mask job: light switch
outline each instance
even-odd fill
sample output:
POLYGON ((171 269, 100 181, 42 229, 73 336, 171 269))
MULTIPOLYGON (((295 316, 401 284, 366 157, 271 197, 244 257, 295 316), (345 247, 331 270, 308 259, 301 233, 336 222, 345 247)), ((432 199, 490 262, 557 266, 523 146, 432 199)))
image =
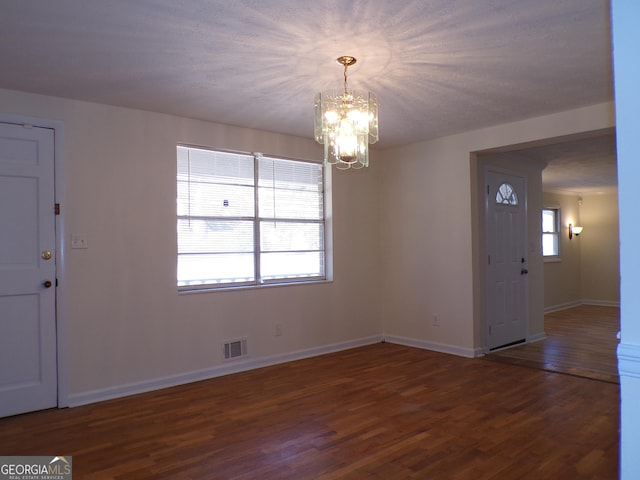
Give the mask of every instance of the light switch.
POLYGON ((71 248, 74 249, 86 249, 88 248, 88 244, 87 237, 85 234, 72 234, 71 237, 71 248))

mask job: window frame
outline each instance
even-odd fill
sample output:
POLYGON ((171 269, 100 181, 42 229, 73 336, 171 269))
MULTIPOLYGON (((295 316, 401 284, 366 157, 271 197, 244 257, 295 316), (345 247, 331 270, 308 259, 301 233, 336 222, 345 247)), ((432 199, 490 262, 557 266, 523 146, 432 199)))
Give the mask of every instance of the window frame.
POLYGON ((556 206, 549 206, 547 207, 543 207, 541 213, 541 251, 544 262, 552 262, 561 260, 561 238, 560 234, 561 228, 561 208, 556 206), (555 237, 555 243, 557 247, 557 251, 552 254, 545 254, 544 247, 544 240, 546 236, 555 237), (545 232, 543 218, 546 210, 554 213, 554 230, 545 232))
MULTIPOLYGON (((320 283, 331 280, 332 265, 330 255, 330 241, 331 235, 330 220, 330 170, 321 162, 303 159, 298 159, 254 152, 243 152, 179 143, 176 149, 176 165, 179 170, 179 148, 201 150, 206 152, 219 153, 226 155, 253 156, 253 168, 252 201, 254 205, 252 216, 229 216, 224 219, 233 222, 253 222, 253 248, 251 252, 253 267, 253 279, 244 281, 230 282, 226 281, 203 283, 180 284, 179 272, 176 271, 176 284, 179 293, 190 293, 208 291, 223 291, 233 289, 250 289, 281 285, 296 285, 320 283), (276 278, 265 278, 261 270, 261 257, 270 252, 262 246, 264 238, 262 228, 264 223, 276 220, 270 212, 260 212, 260 190, 265 188, 260 179, 260 163, 264 158, 279 161, 312 164, 320 168, 319 196, 321 212, 320 219, 278 217, 276 221, 285 224, 297 223, 302 225, 315 224, 321 229, 318 249, 305 250, 301 252, 317 252, 320 272, 318 275, 294 275, 276 278)), ((178 198, 180 179, 180 174, 177 170, 176 177, 177 198, 176 205, 176 225, 179 229, 180 220, 189 219, 191 215, 181 215, 178 198)), ((186 253, 180 251, 180 241, 177 233, 176 242, 176 265, 180 260, 180 256, 186 253)), ((301 251, 292 249, 282 251, 294 253, 301 251)), ((219 220, 219 217, 211 216, 211 220, 219 220)), ((278 190, 274 182, 273 189, 278 190)), ((195 215, 193 218, 202 218, 195 215)))

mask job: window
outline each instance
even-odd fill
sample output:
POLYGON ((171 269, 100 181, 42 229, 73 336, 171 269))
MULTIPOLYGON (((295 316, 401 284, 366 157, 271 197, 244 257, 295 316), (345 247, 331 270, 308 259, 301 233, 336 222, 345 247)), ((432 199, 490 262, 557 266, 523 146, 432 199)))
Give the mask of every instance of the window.
POLYGON ((320 280, 325 279, 324 168, 322 164, 249 154, 225 152, 177 146, 177 236, 178 240, 177 283, 180 290, 206 289, 237 286, 320 280))
POLYGON ((518 199, 513 186, 508 183, 501 184, 496 193, 496 198, 495 200, 497 204, 518 205, 518 199))
POLYGON ((560 214, 560 209, 542 209, 542 249, 544 257, 559 256, 559 236, 560 214))

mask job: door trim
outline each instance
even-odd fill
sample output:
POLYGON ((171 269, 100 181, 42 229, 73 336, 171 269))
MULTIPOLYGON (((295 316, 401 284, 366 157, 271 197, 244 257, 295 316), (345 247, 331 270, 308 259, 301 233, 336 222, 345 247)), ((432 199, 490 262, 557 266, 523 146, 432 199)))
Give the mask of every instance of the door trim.
POLYGON ((56 216, 55 225, 56 257, 56 276, 58 283, 56 290, 56 339, 57 361, 57 398, 58 408, 69 406, 68 397, 68 340, 66 318, 66 297, 65 293, 66 277, 66 263, 65 259, 67 230, 66 225, 64 189, 64 125, 62 121, 21 115, 9 114, 0 112, 0 122, 19 125, 30 125, 36 127, 48 128, 54 130, 54 176, 55 202, 61 205, 61 214, 56 216))

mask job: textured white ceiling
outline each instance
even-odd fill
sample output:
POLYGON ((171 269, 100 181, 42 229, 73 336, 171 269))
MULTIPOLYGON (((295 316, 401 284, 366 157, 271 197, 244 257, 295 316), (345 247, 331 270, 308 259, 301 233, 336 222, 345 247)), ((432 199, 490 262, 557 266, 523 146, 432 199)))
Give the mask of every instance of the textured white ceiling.
POLYGON ((595 133, 588 137, 564 142, 497 153, 485 153, 481 155, 486 158, 496 158, 502 160, 514 160, 519 162, 534 163, 544 166, 542 173, 543 187, 544 191, 570 195, 580 195, 609 194, 617 192, 617 169, 615 135, 613 131, 595 133))
POLYGON ((545 191, 568 194, 587 195, 617 192, 617 169, 615 137, 612 133, 607 135, 528 150, 526 154, 533 158, 548 161, 549 165, 543 170, 542 176, 545 191))
POLYGON ((334 59, 345 54, 356 56, 359 62, 348 70, 350 87, 375 91, 380 102, 380 141, 378 149, 612 100, 611 54, 608 0, 430 0, 393 2, 386 0, 338 0, 307 2, 280 0, 3 0, 0 18, 0 87, 150 110, 307 137, 313 134, 312 102, 315 92, 342 85, 342 70, 334 59))

